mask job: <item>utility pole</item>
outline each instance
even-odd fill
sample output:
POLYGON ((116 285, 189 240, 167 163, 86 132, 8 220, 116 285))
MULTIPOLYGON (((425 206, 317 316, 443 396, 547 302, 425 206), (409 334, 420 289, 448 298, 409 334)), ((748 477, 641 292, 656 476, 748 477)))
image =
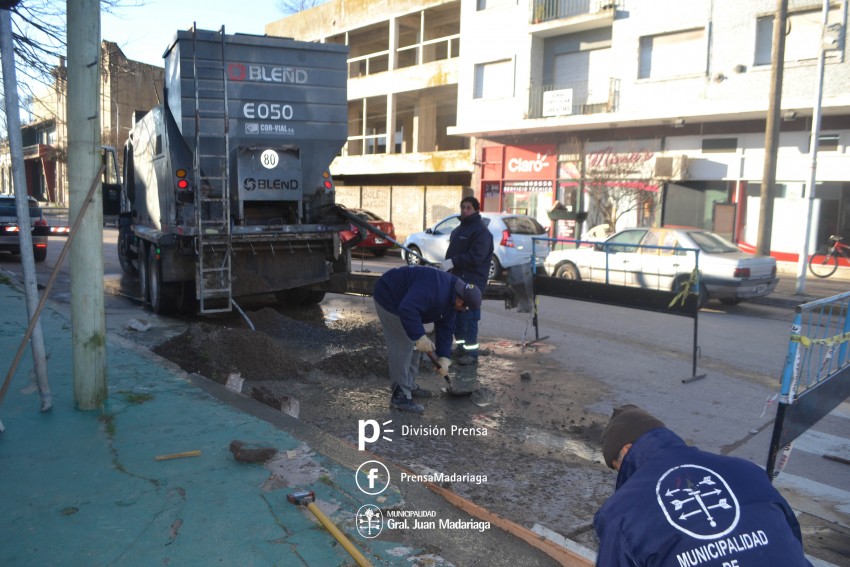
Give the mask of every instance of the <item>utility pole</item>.
POLYGON ((770 255, 776 175, 776 166, 779 138, 781 99, 784 64, 785 38, 788 0, 777 0, 777 10, 774 20, 772 43, 770 99, 766 122, 765 145, 765 156, 760 195, 759 225, 757 237, 757 253, 761 255, 770 255))
MULTIPOLYGON (((30 321, 38 316, 36 311, 39 301, 31 232, 32 222, 30 217, 21 133, 19 100, 13 44, 10 9, 15 3, 5 2, 0 11, 0 57, 2 61, 3 83, 7 121, 7 130, 12 166, 12 177, 16 203, 20 254, 24 277, 24 285, 27 308, 30 321)), ((41 411, 46 412, 52 408, 52 397, 48 381, 47 360, 40 321, 36 321, 31 336, 31 345, 36 381, 41 397, 41 411)))
MULTIPOLYGON (((81 213, 88 190, 99 173, 101 152, 100 103, 100 75, 101 59, 100 0, 66 0, 67 17, 68 87, 67 105, 68 145, 69 220, 72 227, 81 213)), ((70 251, 73 372, 75 408, 82 410, 92 410, 101 407, 107 396, 105 326, 103 283, 103 236, 102 191, 96 191, 81 223, 70 251)))

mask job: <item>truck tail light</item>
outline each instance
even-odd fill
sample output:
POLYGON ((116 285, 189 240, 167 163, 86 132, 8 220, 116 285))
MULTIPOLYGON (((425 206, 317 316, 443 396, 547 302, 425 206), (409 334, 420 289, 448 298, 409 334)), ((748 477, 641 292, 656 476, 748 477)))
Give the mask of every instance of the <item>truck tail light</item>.
POLYGON ((187 171, 181 168, 176 171, 176 175, 178 179, 177 182, 177 187, 180 189, 188 189, 189 183, 187 177, 187 171))
POLYGON ((500 243, 500 245, 505 247, 514 248, 515 244, 512 239, 511 233, 508 229, 504 229, 502 233, 502 237, 500 243))
POLYGON ((733 277, 742 278, 750 277, 750 268, 745 268, 739 267, 734 270, 734 272, 733 277))

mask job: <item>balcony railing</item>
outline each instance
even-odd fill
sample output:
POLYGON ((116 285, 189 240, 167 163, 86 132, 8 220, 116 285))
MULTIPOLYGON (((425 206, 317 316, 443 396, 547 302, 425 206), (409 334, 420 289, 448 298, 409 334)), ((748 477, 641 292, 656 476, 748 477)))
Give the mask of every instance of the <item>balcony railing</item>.
POLYGON ((616 9, 620 0, 533 0, 532 13, 532 23, 541 23, 553 20, 597 13, 604 10, 616 9))
POLYGON ((618 78, 609 78, 607 89, 598 87, 587 82, 583 83, 574 83, 567 85, 552 85, 532 86, 530 90, 530 96, 528 118, 540 118, 573 115, 585 115, 614 112, 618 109, 620 81, 618 78))

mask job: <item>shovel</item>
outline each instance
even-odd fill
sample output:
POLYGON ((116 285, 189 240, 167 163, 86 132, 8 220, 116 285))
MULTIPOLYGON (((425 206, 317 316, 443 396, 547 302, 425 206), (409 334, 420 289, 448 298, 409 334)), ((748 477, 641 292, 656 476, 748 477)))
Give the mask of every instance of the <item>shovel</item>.
MULTIPOLYGON (((447 388, 443 389, 444 392, 450 395, 457 396, 465 396, 469 395, 473 393, 472 391, 457 391, 453 388, 452 383, 447 374, 444 377, 448 385, 447 388)), ((442 367, 439 362, 437 357, 434 352, 427 352, 428 357, 430 358, 434 365, 437 370, 441 369, 442 367)))

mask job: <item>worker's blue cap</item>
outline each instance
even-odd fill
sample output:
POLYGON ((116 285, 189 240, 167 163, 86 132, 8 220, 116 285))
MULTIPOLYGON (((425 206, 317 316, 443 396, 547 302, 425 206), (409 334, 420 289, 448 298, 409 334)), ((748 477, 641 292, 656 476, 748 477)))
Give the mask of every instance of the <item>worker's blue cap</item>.
POLYGON ((480 288, 471 283, 467 283, 460 279, 457 279, 455 286, 455 292, 462 300, 465 307, 469 310, 476 310, 480 308, 482 299, 482 294, 480 288))

